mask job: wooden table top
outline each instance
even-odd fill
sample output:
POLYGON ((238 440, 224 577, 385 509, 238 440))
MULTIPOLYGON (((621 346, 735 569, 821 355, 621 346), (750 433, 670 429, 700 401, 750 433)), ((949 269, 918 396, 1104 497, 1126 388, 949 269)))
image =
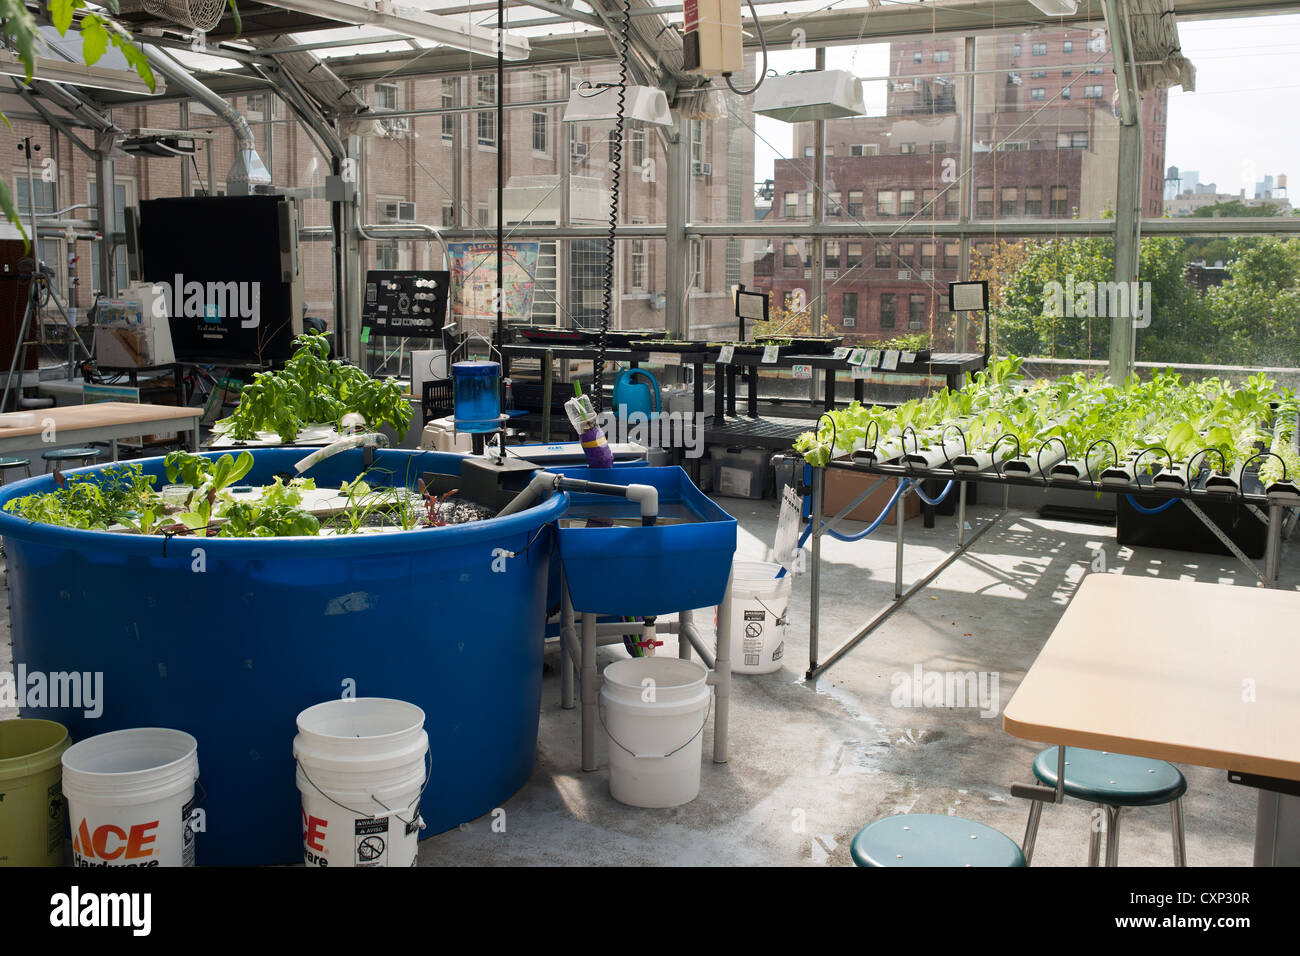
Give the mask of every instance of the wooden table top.
POLYGON ((56 430, 71 430, 185 419, 196 420, 202 415, 202 409, 197 408, 116 402, 104 402, 90 404, 61 406, 35 410, 36 421, 33 425, 0 429, 0 439, 43 434, 46 420, 53 420, 56 430))
POLYGON ((1050 638, 1004 710, 1002 727, 1016 737, 1300 781, 1300 592, 1103 573, 1087 575, 1050 638))

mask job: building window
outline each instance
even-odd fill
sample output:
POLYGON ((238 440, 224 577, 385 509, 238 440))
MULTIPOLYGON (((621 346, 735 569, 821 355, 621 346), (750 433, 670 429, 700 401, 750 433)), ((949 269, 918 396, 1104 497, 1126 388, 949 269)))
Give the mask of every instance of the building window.
POLYGON ((1073 49, 1073 41, 1069 40, 1065 40, 1063 43, 1063 53, 1072 53, 1073 49))
POLYGON ((1062 88, 1060 95, 1063 100, 1068 100, 1072 98, 1072 91, 1070 87, 1067 86, 1062 88))
POLYGON ((930 143, 930 153, 946 153, 946 141, 934 141, 930 143))
POLYGON ((1047 43, 1034 43, 1032 45, 1031 52, 1033 56, 1044 56, 1047 52, 1047 43))
POLYGON ((1089 39, 1087 43, 1087 51, 1097 53, 1105 52, 1106 46, 1104 35, 1097 35, 1089 39))
POLYGON ((1013 44, 1013 58, 1021 56, 1022 50, 1020 44, 1013 44))
POLYGON ((883 293, 880 297, 880 318, 879 325, 881 329, 893 329, 896 325, 896 294, 892 293, 883 293))
POLYGON ((878 269, 890 269, 892 262, 892 253, 891 244, 887 243, 878 243, 875 248, 874 259, 874 266, 878 269))
POLYGON ((943 215, 948 218, 955 218, 959 216, 960 194, 955 185, 951 185, 944 190, 944 210, 943 215))
POLYGON ((390 111, 399 109, 399 90, 397 84, 375 84, 373 98, 373 107, 379 111, 390 111))
POLYGON ((937 63, 946 63, 950 61, 950 51, 944 50, 936 50, 933 55, 933 61, 937 63))
POLYGON ((915 242, 904 242, 899 244, 898 253, 897 255, 901 265, 906 268, 911 268, 915 254, 915 242))
MULTIPOLYGON (((454 138, 456 127, 456 114, 448 112, 444 112, 441 117, 441 134, 444 141, 449 144, 454 138)), ((444 80, 442 85, 441 104, 444 110, 455 109, 455 80, 444 80)))
POLYGON ((953 271, 957 270, 959 266, 960 250, 960 242, 944 242, 943 267, 946 270, 953 271))
MULTIPOLYGON (((496 114, 490 111, 477 112, 477 142, 480 147, 493 148, 497 147, 497 137, 496 114)), ((477 101, 479 105, 496 105, 496 76, 482 75, 477 77, 477 101)))
POLYGON ((444 229, 455 226, 455 207, 452 201, 446 200, 442 202, 441 224, 444 229))
POLYGON ((1030 91, 1030 97, 1031 101, 1045 101, 1045 88, 1032 88, 1030 91))
POLYGON ((707 240, 697 239, 691 244, 692 256, 692 276, 690 288, 699 290, 707 288, 705 272, 707 265, 707 259, 705 247, 707 240))
POLYGON ((994 214, 994 189, 991 187, 981 187, 977 189, 976 200, 976 216, 979 218, 991 218, 994 214))
POLYGON ((832 191, 828 194, 827 211, 827 215, 834 217, 838 217, 842 215, 842 205, 841 203, 842 195, 840 191, 832 191))
POLYGON ((1061 72, 1063 77, 1068 77, 1072 76, 1072 68, 1064 68, 1061 72))
POLYGON ((642 167, 646 160, 646 130, 642 127, 628 129, 629 150, 632 166, 636 168, 642 167))
POLYGON ((908 305, 908 330, 917 330, 923 328, 926 315, 926 301, 927 297, 923 294, 910 294, 908 305))
POLYGON ((879 190, 877 193, 877 215, 881 217, 892 216, 896 214, 896 195, 894 191, 890 190, 879 190))
POLYGON ((913 142, 905 142, 900 145, 900 153, 905 154, 914 154, 916 151, 916 144, 913 142))
POLYGON ((1086 131, 1079 131, 1081 132, 1058 133, 1057 140, 1057 148, 1067 148, 1086 149, 1088 146, 1088 135, 1086 131))
POLYGON ((548 116, 545 111, 532 112, 532 148, 535 154, 549 155, 549 141, 548 116))
POLYGON ((858 292, 844 292, 841 296, 841 311, 842 325, 845 327, 856 327, 858 311, 858 292))
POLYGON ((850 146, 850 156, 857 157, 879 155, 879 144, 854 144, 850 146))
POLYGON ((918 64, 923 63, 923 54, 920 50, 913 53, 913 63, 918 64))
POLYGON ((938 190, 933 188, 922 189, 922 200, 921 215, 935 215, 937 211, 938 190))
POLYGON ((1049 215, 1053 218, 1063 218, 1069 216, 1068 190, 1067 186, 1053 186, 1051 190, 1049 208, 1049 215))
POLYGON ((799 207, 799 196, 798 192, 788 191, 784 193, 784 214, 786 218, 797 218, 799 207))
POLYGON ((793 242, 787 242, 784 244, 783 267, 791 269, 798 269, 802 267, 802 260, 797 243, 793 242))
POLYGON ((911 189, 905 189, 899 191, 899 213, 902 215, 911 215, 915 213, 915 190, 911 189))
POLYGON ((863 260, 863 246, 861 242, 848 242, 846 245, 846 255, 845 266, 849 268, 860 266, 863 260))
POLYGON ((693 120, 690 123, 690 157, 692 164, 706 162, 709 157, 706 156, 703 121, 693 120))
POLYGON ((1031 79, 1046 79, 1046 71, 1038 71, 1032 71, 1030 75, 1031 79))
POLYGON ((644 291, 647 287, 647 244, 645 239, 634 239, 630 241, 629 260, 629 275, 628 279, 630 288, 639 291, 644 291))
MULTIPOLYGON (((114 186, 115 230, 120 233, 125 233, 125 209, 130 204, 134 186, 119 180, 114 186)), ((119 294, 128 284, 128 271, 125 246, 119 246, 113 250, 113 277, 119 294)), ((58 277, 62 274, 58 252, 58 240, 40 239, 40 257, 49 265, 56 269, 56 291, 58 291, 58 277)), ((54 212, 54 184, 37 180, 36 184, 37 212, 54 212)), ((27 195, 27 181, 24 177, 18 183, 18 190, 15 194, 16 203, 25 224, 30 216, 27 195)), ((98 254, 91 256, 91 291, 107 294, 108 290, 103 285, 98 254)), ((88 182, 88 203, 97 209, 98 201, 97 181, 91 178, 88 182)))
POLYGON ((1042 216, 1043 212, 1043 192, 1042 187, 1027 187, 1026 190, 1024 212, 1026 216, 1042 216))
POLYGON ((863 190, 849 190, 847 211, 848 215, 855 218, 861 218, 864 214, 864 194, 863 190))
POLYGON ((1017 189, 1014 187, 1003 187, 1001 191, 1000 210, 1000 216, 1005 217, 1016 217, 1018 210, 1018 200, 1017 189))
POLYGON ((1085 85, 1084 97, 1090 99, 1094 98, 1098 99, 1102 97, 1103 93, 1103 85, 1085 85))
POLYGON ((920 268, 925 269, 933 269, 935 263, 936 249, 936 243, 927 241, 921 243, 920 262, 920 268))
POLYGON ((395 270, 399 268, 399 255, 398 244, 396 240, 386 240, 375 243, 376 268, 382 270, 395 270))
POLYGON ((827 240, 824 245, 824 260, 826 266, 836 268, 840 267, 841 253, 841 248, 839 240, 827 240))

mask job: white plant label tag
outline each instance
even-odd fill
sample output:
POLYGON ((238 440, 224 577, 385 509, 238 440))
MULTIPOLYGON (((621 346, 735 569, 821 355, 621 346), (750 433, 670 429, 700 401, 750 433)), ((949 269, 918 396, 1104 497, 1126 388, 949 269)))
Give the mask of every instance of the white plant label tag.
POLYGON ((777 345, 768 345, 764 347, 761 361, 765 364, 775 364, 779 359, 779 353, 780 347, 777 345))
POLYGON ((881 367, 886 370, 896 370, 898 366, 900 353, 896 350, 885 350, 881 364, 881 367))

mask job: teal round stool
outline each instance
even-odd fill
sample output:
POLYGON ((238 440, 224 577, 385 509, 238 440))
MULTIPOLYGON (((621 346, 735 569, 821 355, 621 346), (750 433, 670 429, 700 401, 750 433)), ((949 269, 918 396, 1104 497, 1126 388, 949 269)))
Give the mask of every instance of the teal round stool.
POLYGON ((72 461, 84 465, 92 464, 102 453, 101 449, 89 446, 54 449, 42 453, 41 457, 46 463, 46 472, 50 471, 52 466, 62 467, 65 462, 72 461))
MULTIPOLYGON (((1187 789, 1186 780, 1178 768, 1168 762, 1122 754, 1066 747, 1064 795, 1089 802, 1106 811, 1106 866, 1117 866, 1120 814, 1122 809, 1169 804, 1175 866, 1186 866, 1184 829, 1181 800, 1187 789)), ((1053 787, 1057 785, 1058 747, 1049 747, 1038 754, 1033 763, 1033 774, 1043 785, 1053 787)), ((1043 803, 1034 800, 1027 826, 1024 847, 1026 859, 1031 860, 1043 803)), ((1089 843, 1089 866, 1097 866, 1100 854, 1101 830, 1094 826, 1089 843)))
POLYGON ((876 820, 859 831, 852 841, 850 849, 855 864, 860 867, 1024 867, 1026 862, 1020 847, 1002 832, 986 825, 955 816, 924 814, 901 814, 876 820))
POLYGON ((17 468, 24 468, 26 472, 26 477, 32 477, 31 468, 31 462, 29 458, 18 456, 0 456, 0 484, 4 484, 4 475, 9 470, 17 468))

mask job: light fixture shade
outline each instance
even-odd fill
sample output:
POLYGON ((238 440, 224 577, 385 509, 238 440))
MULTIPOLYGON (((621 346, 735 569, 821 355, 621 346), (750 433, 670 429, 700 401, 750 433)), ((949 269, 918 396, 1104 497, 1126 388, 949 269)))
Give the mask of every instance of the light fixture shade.
POLYGON ((1062 16, 1073 15, 1077 12, 1078 0, 1029 0, 1032 4, 1046 15, 1055 16, 1062 16))
POLYGON ((859 78, 847 71, 832 70, 828 71, 815 71, 768 77, 754 94, 753 107, 754 112, 791 123, 859 116, 866 113, 862 85, 859 78))
MULTIPOLYGON (((617 124, 620 89, 616 86, 575 89, 570 95, 562 121, 604 128, 612 128, 617 124)), ((630 85, 624 88, 624 106, 623 113, 625 122, 638 122, 671 127, 672 119, 665 93, 659 88, 630 85)))

